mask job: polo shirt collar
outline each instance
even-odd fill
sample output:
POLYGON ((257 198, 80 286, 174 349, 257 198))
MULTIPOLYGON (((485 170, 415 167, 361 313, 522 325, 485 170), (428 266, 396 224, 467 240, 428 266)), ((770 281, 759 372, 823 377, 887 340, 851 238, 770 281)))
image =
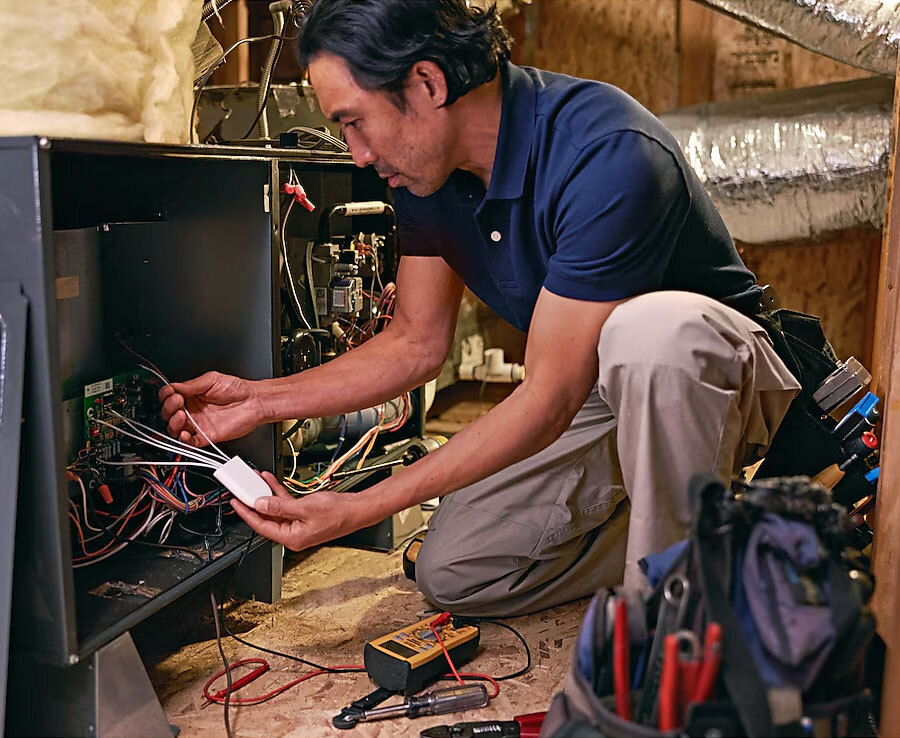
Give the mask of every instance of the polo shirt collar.
POLYGON ((507 61, 505 68, 501 69, 502 81, 502 108, 497 147, 489 186, 484 200, 516 199, 522 196, 534 131, 536 100, 536 94, 533 80, 523 69, 507 61))

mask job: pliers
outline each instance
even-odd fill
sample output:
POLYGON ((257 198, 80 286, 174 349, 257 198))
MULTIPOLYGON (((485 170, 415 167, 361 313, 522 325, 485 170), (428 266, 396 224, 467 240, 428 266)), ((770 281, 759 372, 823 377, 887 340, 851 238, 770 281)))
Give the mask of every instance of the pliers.
POLYGON ((699 638, 692 632, 685 629, 665 637, 663 665, 659 691, 659 727, 661 731, 675 730, 683 726, 686 706, 690 703, 699 703, 708 700, 712 695, 721 659, 721 626, 715 622, 709 622, 704 637, 703 653, 701 658, 699 638), (682 645, 687 645, 687 650, 682 650, 682 645))
POLYGON ((444 725, 431 727, 420 732, 420 738, 475 738, 482 735, 494 738, 538 738, 546 712, 540 712, 517 716, 512 721, 495 721, 465 722, 452 725, 444 725))

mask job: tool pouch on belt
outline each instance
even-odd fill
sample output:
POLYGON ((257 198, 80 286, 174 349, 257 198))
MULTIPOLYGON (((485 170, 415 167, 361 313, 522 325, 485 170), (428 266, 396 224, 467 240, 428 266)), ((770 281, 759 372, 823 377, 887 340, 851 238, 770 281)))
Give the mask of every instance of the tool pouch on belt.
POLYGON ((871 594, 870 579, 843 558, 845 511, 833 503, 828 491, 804 478, 773 480, 727 488, 715 478, 703 476, 693 479, 690 492, 696 513, 691 538, 656 556, 646 570, 654 587, 651 593, 602 589, 590 601, 562 692, 555 696, 541 730, 541 737, 602 735, 610 738, 725 735, 734 736, 816 735, 832 737, 872 735, 871 698, 864 687, 864 658, 874 632, 874 622, 865 604, 871 594), (712 622, 721 627, 720 654, 714 689, 700 702, 687 701, 681 727, 663 732, 647 710, 660 704, 659 662, 653 660, 654 631, 661 628, 663 593, 673 580, 683 581, 684 610, 678 609, 678 628, 702 634, 712 622), (610 619, 619 611, 608 604, 621 596, 626 599, 630 648, 628 679, 631 721, 617 713, 611 675, 610 619), (635 626, 633 613, 645 618, 644 626, 635 626))
MULTIPOLYGON (((801 385, 801 389, 789 408, 766 454, 765 459, 756 473, 756 478, 765 478, 804 475, 811 477, 832 464, 840 462, 844 456, 840 443, 831 434, 836 422, 830 417, 823 414, 812 398, 816 388, 840 365, 834 351, 824 334, 818 318, 791 310, 781 309, 756 315, 752 318, 764 327, 772 340, 776 352, 801 385)), ((835 500, 848 506, 871 492, 871 485, 857 467, 851 467, 833 491, 835 500)))

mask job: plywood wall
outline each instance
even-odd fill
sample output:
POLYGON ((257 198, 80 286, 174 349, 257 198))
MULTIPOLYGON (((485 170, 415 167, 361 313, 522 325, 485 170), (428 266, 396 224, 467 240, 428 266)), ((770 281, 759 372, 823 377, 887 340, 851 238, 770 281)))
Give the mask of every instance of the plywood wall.
POLYGON ((754 245, 738 244, 741 255, 748 267, 755 273, 760 284, 772 284, 783 307, 820 316, 824 329, 840 358, 855 356, 870 367, 873 326, 875 287, 882 236, 876 229, 837 233, 815 242, 754 245))
POLYGON ((533 4, 507 21, 517 41, 513 61, 573 75, 605 81, 620 87, 655 113, 698 103, 733 99, 779 90, 865 77, 869 74, 808 51, 777 36, 761 31, 689 0, 534 0, 533 4))
POLYGON ((655 113, 668 110, 678 106, 678 24, 679 0, 536 0, 535 4, 508 20, 517 43, 513 59, 519 63, 576 76, 608 82, 626 91, 655 113))

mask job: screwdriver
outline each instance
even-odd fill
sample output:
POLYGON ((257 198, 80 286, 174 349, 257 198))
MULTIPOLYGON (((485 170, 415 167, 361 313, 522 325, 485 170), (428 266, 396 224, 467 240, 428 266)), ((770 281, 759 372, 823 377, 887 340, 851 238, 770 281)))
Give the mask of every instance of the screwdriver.
POLYGON ((821 471, 813 477, 813 481, 829 489, 833 489, 844 477, 847 469, 856 461, 866 456, 878 447, 878 440, 874 433, 866 431, 859 438, 847 445, 847 449, 850 455, 839 464, 832 464, 821 471))
POLYGON ((441 443, 439 440, 429 437, 409 447, 401 458, 391 461, 349 470, 336 472, 332 474, 332 479, 340 479, 362 473, 366 473, 401 465, 406 466, 410 465, 424 456, 428 453, 440 447, 441 443))
POLYGON ((359 722, 378 720, 404 716, 411 718, 457 712, 484 707, 489 703, 486 687, 482 684, 471 684, 436 690, 419 697, 409 697, 400 704, 364 710, 357 717, 359 722))

